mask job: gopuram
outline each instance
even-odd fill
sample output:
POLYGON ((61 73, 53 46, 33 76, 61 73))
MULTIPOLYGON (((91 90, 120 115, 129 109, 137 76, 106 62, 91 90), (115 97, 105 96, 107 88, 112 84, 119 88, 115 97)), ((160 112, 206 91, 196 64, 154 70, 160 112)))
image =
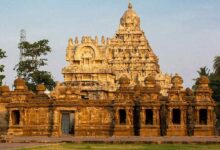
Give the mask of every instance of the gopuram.
POLYGON ((97 37, 83 36, 80 41, 76 36, 75 40, 70 38, 66 50, 66 60, 69 64, 61 70, 64 77, 64 82, 58 83, 55 88, 49 95, 45 93, 45 86, 41 84, 37 86, 37 92, 34 93, 28 89, 23 79, 17 78, 14 82, 14 89, 10 90, 8 86, 0 86, 0 133, 17 135, 22 136, 60 136, 68 134, 74 136, 181 136, 209 136, 214 135, 216 118, 214 109, 216 104, 211 97, 212 92, 208 85, 209 81, 207 77, 201 76, 197 81, 196 90, 186 89, 182 88, 183 80, 177 73, 173 76, 161 72, 157 57, 151 48, 149 43, 140 26, 140 19, 130 4, 120 20, 120 24, 118 30, 113 38, 107 38, 101 37, 100 43, 97 37))

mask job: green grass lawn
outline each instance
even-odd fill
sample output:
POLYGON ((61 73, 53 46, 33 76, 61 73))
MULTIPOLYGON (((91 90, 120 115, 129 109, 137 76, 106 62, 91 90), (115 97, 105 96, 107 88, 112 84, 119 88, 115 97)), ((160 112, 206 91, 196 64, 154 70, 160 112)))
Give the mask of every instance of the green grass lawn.
POLYGON ((159 145, 155 144, 75 144, 66 143, 62 144, 54 144, 47 146, 34 147, 30 148, 26 148, 16 149, 19 150, 88 150, 86 149, 91 150, 220 150, 220 144, 177 144, 163 144, 159 145))

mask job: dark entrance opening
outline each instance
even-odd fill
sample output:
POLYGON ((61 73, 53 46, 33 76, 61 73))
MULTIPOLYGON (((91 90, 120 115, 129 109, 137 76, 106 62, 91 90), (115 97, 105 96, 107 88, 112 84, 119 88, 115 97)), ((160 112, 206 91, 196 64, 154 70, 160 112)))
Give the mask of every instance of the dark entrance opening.
POLYGON ((145 124, 148 125, 153 125, 153 113, 152 109, 146 109, 145 112, 146 119, 145 120, 145 124))
POLYGON ((62 133, 65 134, 74 134, 74 112, 63 112, 62 115, 62 133))
POLYGON ((119 120, 120 118, 119 123, 122 124, 126 124, 126 111, 124 109, 120 109, 119 112, 119 120))
POLYGON ((180 109, 173 109, 173 111, 172 120, 173 124, 180 124, 181 120, 181 113, 180 109))
POLYGON ((135 136, 139 136, 140 134, 140 107, 139 106, 135 106, 133 112, 133 120, 134 130, 134 134, 135 136))
POLYGON ((12 110, 12 124, 15 125, 19 125, 20 123, 20 112, 18 110, 14 110, 13 112, 12 110))
POLYGON ((207 123, 207 109, 200 109, 199 112, 199 123, 203 125, 206 125, 207 123))

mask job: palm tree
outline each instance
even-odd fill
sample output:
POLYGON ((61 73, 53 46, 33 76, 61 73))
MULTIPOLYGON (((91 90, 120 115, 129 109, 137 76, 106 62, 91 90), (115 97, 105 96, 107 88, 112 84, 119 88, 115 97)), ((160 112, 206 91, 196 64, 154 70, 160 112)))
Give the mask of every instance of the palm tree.
POLYGON ((215 73, 219 78, 220 76, 220 56, 216 56, 214 59, 214 63, 213 66, 215 73))
POLYGON ((205 76, 209 78, 212 73, 210 75, 210 69, 205 66, 204 67, 200 67, 198 71, 197 72, 199 76, 198 78, 192 80, 196 81, 195 82, 195 83, 192 87, 193 90, 195 90, 197 85, 197 81, 200 76, 205 76))
POLYGON ((210 74, 210 69, 209 69, 205 66, 203 67, 202 67, 196 72, 200 75, 198 76, 207 76, 207 78, 210 74))

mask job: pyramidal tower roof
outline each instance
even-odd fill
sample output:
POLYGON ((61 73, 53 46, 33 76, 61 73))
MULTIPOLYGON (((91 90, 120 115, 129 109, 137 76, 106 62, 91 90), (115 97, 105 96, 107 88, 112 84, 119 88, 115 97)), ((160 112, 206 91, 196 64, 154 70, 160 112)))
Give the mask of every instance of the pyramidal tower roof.
POLYGON ((170 76, 165 75, 161 72, 159 64, 159 59, 153 51, 146 37, 144 31, 140 27, 140 17, 138 16, 131 3, 129 3, 127 9, 123 13, 120 19, 119 27, 114 36, 106 39, 102 36, 100 45, 96 36, 94 39, 88 36, 83 36, 80 43, 76 37, 75 42, 71 39, 69 40, 67 49, 66 60, 70 63, 63 70, 64 77, 64 81, 68 83, 73 82, 82 87, 82 89, 92 89, 97 88, 105 90, 115 91, 119 85, 122 76, 126 76, 129 81, 129 86, 133 87, 137 84, 144 85, 145 78, 150 75, 155 77, 156 82, 161 86, 161 92, 165 95, 167 91, 170 87, 170 76))

